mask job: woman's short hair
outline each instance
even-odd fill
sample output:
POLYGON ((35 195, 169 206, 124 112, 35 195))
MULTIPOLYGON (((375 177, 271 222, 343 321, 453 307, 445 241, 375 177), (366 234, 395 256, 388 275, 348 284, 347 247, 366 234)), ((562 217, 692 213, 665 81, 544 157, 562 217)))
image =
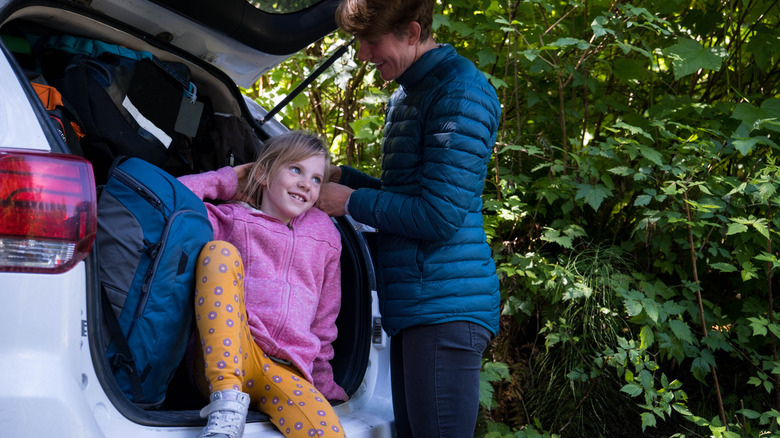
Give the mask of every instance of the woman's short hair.
POLYGON ((325 167, 323 177, 323 183, 328 181, 330 170, 330 153, 327 147, 320 137, 304 131, 289 131, 265 141, 264 147, 260 152, 258 158, 250 168, 246 183, 243 187, 239 187, 239 194, 238 199, 243 199, 255 207, 259 207, 262 199, 262 189, 282 167, 290 163, 302 161, 313 156, 323 156, 325 160, 325 167))
POLYGON ((343 0, 337 8, 335 17, 337 25, 343 30, 360 38, 364 38, 391 33, 398 35, 403 35, 408 24, 417 21, 421 27, 420 41, 425 41, 432 37, 433 11, 435 0, 343 0))

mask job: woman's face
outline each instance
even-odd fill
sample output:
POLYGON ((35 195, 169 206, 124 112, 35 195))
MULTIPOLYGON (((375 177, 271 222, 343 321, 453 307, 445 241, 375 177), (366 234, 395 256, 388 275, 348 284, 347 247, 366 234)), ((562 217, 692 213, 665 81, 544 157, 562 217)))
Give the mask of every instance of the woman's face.
POLYGON ((368 61, 374 63, 383 80, 388 81, 392 81, 396 79, 400 76, 415 62, 417 54, 415 44, 410 44, 409 38, 405 37, 401 40, 394 32, 381 35, 364 38, 359 38, 359 46, 357 56, 358 60, 363 61, 368 61))
POLYGON ((318 199, 323 181, 326 162, 326 158, 321 155, 314 155, 303 160, 286 164, 278 169, 270 178, 267 185, 262 187, 262 198, 260 208, 263 212, 288 224, 293 218, 298 216, 314 206, 318 199))

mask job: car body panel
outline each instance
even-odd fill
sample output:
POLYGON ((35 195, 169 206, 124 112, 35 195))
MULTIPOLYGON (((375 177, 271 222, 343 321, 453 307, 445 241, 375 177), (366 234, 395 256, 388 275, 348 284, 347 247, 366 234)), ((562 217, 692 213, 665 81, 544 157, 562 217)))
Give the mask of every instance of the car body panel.
POLYGON ((170 43, 217 67, 228 75, 240 87, 249 88, 266 72, 289 57, 285 55, 273 55, 261 52, 238 42, 212 29, 190 21, 163 7, 143 0, 128 0, 118 1, 95 0, 92 4, 93 8, 112 17, 121 16, 125 23, 152 35, 170 34, 170 43))
POLYGON ((4 55, 0 60, 0 113, 0 148, 20 148, 45 151, 50 151, 51 147, 45 135, 40 122, 29 102, 28 96, 23 89, 15 72, 4 55))
MULTIPOLYGON (((315 40, 335 30, 335 22, 330 21, 325 24, 313 25, 315 34, 310 37, 302 38, 308 32, 289 32, 293 29, 310 21, 305 13, 290 15, 265 14, 257 10, 244 0, 219 1, 203 0, 196 1, 160 0, 154 3, 144 0, 92 0, 91 7, 112 17, 122 17, 123 22, 152 35, 163 35, 170 39, 170 43, 218 67, 231 77, 240 87, 249 88, 266 72, 315 40), (270 22, 242 22, 255 15, 259 15, 270 22), (175 11, 192 14, 197 19, 194 23, 175 11)), ((334 2, 329 0, 323 8, 332 15, 335 8, 334 2)))

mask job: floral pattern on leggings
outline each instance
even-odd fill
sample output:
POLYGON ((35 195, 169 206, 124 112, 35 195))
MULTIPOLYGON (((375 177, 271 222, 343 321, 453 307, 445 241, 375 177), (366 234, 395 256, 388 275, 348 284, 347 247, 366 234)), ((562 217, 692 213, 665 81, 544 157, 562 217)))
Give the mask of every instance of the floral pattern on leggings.
POLYGON ((259 411, 265 413, 285 436, 298 437, 344 437, 343 429, 331 405, 313 385, 303 378, 301 374, 294 366, 275 360, 264 353, 251 336, 245 312, 243 281, 243 264, 236 248, 227 242, 216 241, 207 244, 201 253, 196 274, 195 309, 202 361, 196 361, 196 374, 205 378, 199 382, 201 391, 208 393, 230 389, 234 389, 248 393, 259 411))

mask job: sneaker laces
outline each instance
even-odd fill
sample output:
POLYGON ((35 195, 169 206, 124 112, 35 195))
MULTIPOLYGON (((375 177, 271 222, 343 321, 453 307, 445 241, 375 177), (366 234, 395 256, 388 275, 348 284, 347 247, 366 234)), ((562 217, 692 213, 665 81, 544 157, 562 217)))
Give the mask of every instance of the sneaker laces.
POLYGON ((243 428, 246 418, 246 413, 247 406, 239 401, 233 400, 218 399, 213 401, 199 412, 202 418, 208 417, 208 422, 201 433, 200 437, 218 437, 223 436, 227 438, 235 438, 239 437, 243 428))

